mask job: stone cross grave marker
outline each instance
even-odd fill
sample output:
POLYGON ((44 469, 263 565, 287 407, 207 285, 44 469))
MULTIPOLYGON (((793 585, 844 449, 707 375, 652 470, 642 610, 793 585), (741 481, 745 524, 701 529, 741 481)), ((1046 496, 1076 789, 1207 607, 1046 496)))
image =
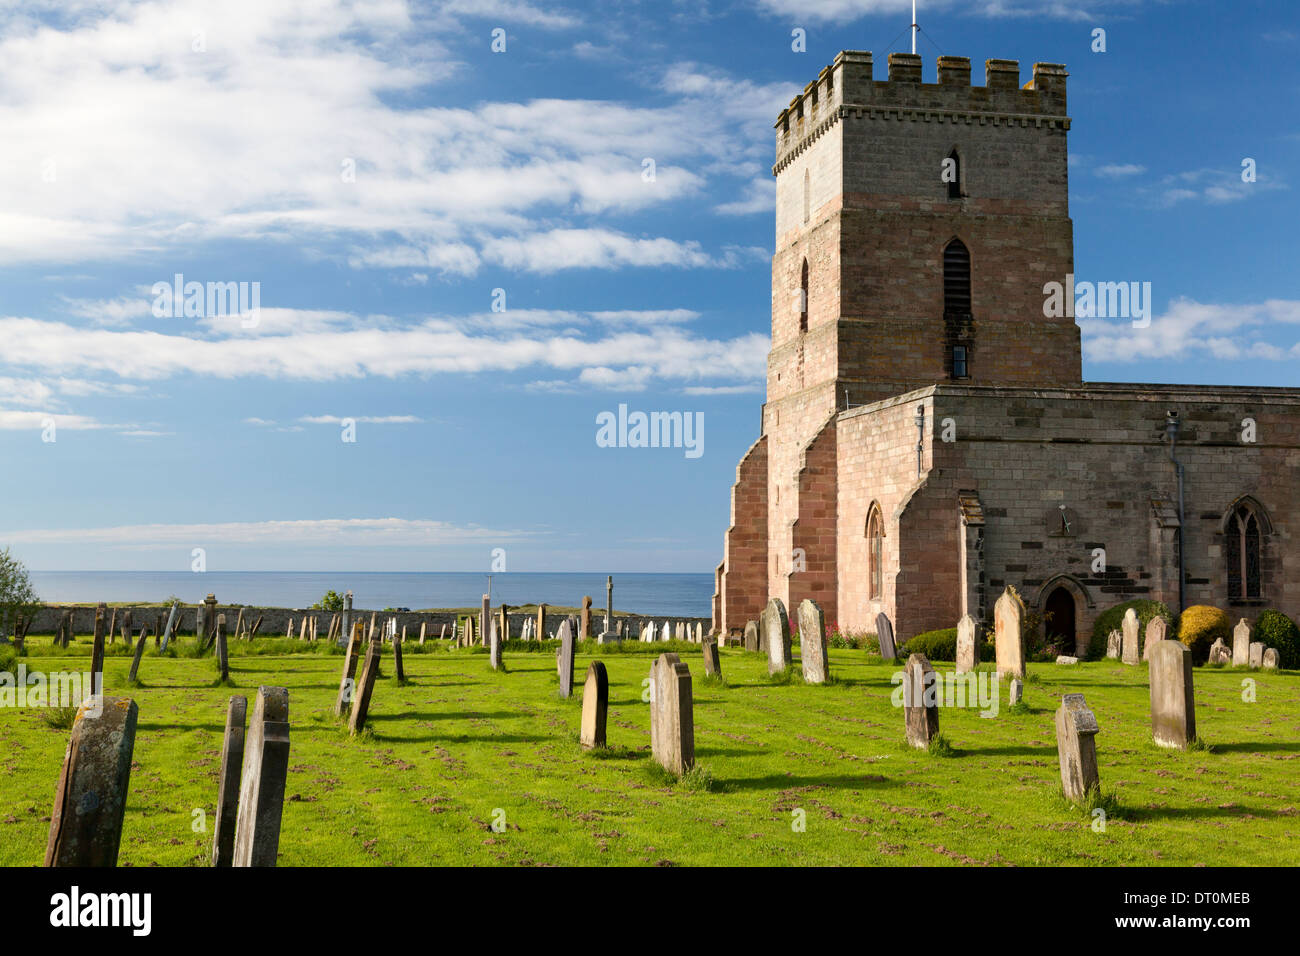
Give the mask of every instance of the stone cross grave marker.
POLYGON ((242 695, 229 698, 219 773, 219 781, 211 861, 212 867, 229 867, 233 864, 234 843, 246 731, 247 701, 242 695))
POLYGON ((653 759, 671 773, 682 775, 694 766, 693 701, 691 678, 688 666, 680 661, 676 653, 663 653, 651 667, 651 741, 653 759))
POLYGON ((139 709, 130 698, 94 696, 83 702, 76 715, 57 787, 44 863, 48 867, 116 867, 123 818, 129 790, 129 782, 139 709))
POLYGON ((290 750, 289 699, 288 690, 282 687, 259 686, 252 716, 245 738, 232 861, 234 867, 267 867, 276 865, 290 750))
POLYGON ((602 662, 594 661, 589 666, 584 685, 580 733, 580 744, 585 750, 606 746, 606 728, 608 705, 608 680, 606 670, 602 662))
POLYGON ((1090 789, 1100 787, 1094 737, 1100 730, 1094 714, 1086 705, 1084 695, 1073 693, 1065 695, 1055 717, 1059 765, 1064 793, 1067 799, 1076 803, 1082 802, 1090 789))
POLYGON ((828 654, 825 633, 824 616, 821 608, 810 599, 804 599, 800 604, 798 610, 798 619, 801 644, 801 664, 805 682, 811 684, 824 684, 829 676, 828 654))

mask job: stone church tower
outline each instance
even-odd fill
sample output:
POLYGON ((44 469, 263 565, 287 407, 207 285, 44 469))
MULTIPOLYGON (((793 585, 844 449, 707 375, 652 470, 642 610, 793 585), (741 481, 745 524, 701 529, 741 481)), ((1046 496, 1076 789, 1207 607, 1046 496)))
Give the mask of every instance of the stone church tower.
MULTIPOLYGON (((939 57, 936 83, 923 83, 919 55, 890 53, 887 82, 873 80, 872 54, 844 50, 776 120, 776 223, 772 278, 771 343, 761 435, 740 462, 713 606, 714 629, 734 634, 774 596, 792 608, 810 597, 841 627, 872 630, 876 610, 894 615, 904 638, 924 625, 953 626, 961 612, 981 616, 993 581, 1045 583, 1055 572, 1078 606, 1073 625, 1080 633, 1095 599, 1073 553, 1055 568, 991 575, 984 540, 980 475, 936 461, 956 454, 965 466, 973 442, 1006 436, 987 411, 1031 403, 1019 421, 1042 421, 1032 397, 1054 389, 1065 402, 1082 400, 1080 332, 1072 317, 1045 317, 1044 285, 1073 273, 1073 238, 1068 206, 1066 72, 1062 65, 1039 63, 1022 87, 1016 61, 988 60, 984 86, 972 86, 968 58, 939 57), (908 608, 902 592, 927 584, 951 587, 952 600, 932 609, 908 608), (963 440, 935 445, 935 421, 949 422, 963 440), (940 491, 939 471, 961 486, 940 491), (963 409, 959 395, 977 402, 963 409)), ((1042 532, 1043 507, 1064 509, 1062 487, 1031 488, 1033 533, 1042 532)), ((1154 533, 1160 564, 1169 564, 1170 533, 1154 533)), ((1157 446, 1164 438, 1164 407, 1153 432, 1140 432, 1157 446)), ((1168 497, 1140 491, 1144 515, 1168 497)), ((1040 440, 1087 442, 1087 435, 1039 436, 1040 440)))

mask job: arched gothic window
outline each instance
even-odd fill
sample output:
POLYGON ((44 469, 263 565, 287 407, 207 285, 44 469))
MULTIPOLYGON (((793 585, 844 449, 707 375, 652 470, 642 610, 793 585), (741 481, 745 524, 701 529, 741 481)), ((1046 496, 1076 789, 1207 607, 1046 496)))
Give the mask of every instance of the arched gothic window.
POLYGON ((949 314, 969 314, 971 310, 971 268, 969 251, 961 240, 955 238, 945 247, 943 255, 944 277, 944 313, 949 314))
POLYGON ((866 532, 868 547, 868 582, 869 598, 873 600, 881 599, 883 592, 883 541, 884 533, 882 517, 878 505, 873 504, 868 515, 866 532))
POLYGON ((1252 502, 1243 501, 1233 508, 1224 528, 1229 600, 1247 600, 1262 598, 1261 571, 1261 541, 1265 520, 1252 502))

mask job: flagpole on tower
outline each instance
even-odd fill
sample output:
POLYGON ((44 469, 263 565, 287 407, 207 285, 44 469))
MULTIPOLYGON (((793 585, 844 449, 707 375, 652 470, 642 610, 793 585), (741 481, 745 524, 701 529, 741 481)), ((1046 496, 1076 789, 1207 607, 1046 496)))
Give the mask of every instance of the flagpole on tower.
POLYGON ((918 27, 916 21, 916 0, 912 0, 912 18, 911 31, 912 35, 911 52, 912 54, 916 54, 916 36, 918 27))

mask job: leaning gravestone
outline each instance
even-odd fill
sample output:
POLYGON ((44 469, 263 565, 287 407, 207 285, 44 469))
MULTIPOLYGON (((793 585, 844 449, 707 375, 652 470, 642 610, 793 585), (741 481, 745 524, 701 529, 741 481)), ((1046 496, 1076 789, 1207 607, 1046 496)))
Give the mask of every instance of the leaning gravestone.
POLYGON ((219 773, 219 784, 211 862, 212 867, 230 867, 233 861, 234 843, 245 739, 247 702, 244 696, 233 696, 229 699, 219 773))
POLYGON ((880 611, 876 618, 876 625, 877 637, 881 656, 883 660, 891 661, 897 659, 897 650, 892 623, 886 613, 880 611))
POLYGON ((1117 660, 1121 658, 1123 641, 1122 633, 1118 630, 1113 629, 1108 633, 1107 643, 1106 658, 1117 660))
POLYGON ((693 704, 691 677, 688 666, 674 653, 663 653, 651 667, 651 742, 653 759, 671 773, 682 775, 694 766, 693 704))
POLYGON ((1178 641, 1163 640, 1156 643, 1149 656, 1149 673, 1152 731, 1155 742, 1160 746, 1185 750, 1196 737, 1192 658, 1190 649, 1178 641))
POLYGON ((1152 649, 1156 643, 1166 639, 1168 623, 1164 617, 1156 616, 1151 619, 1147 626, 1145 633, 1145 641, 1143 651, 1143 660, 1149 661, 1152 649))
POLYGON ((560 682, 560 696, 566 699, 572 696, 575 643, 574 629, 567 618, 561 626, 560 635, 560 645, 557 661, 557 669, 560 682))
POLYGON ((1026 676, 1023 628, 1025 609, 1023 602, 1013 588, 1007 587, 997 601, 994 607, 996 672, 999 677, 1006 675, 1023 680, 1026 676))
POLYGON ((1208 659, 1208 664, 1231 664, 1231 652, 1224 642, 1222 638, 1217 638, 1210 649, 1208 659))
POLYGON ((1249 646, 1249 667, 1253 669, 1259 669, 1262 665, 1265 646, 1262 642, 1251 642, 1249 646))
MULTIPOLYGON (((234 867, 268 867, 276 865, 290 749, 289 700, 287 688, 262 686, 258 690, 251 721, 245 739, 245 751, 241 776, 232 861, 234 867)), ((376 641, 370 648, 377 650, 380 645, 376 641)))
POLYGON ((177 626, 177 619, 179 606, 179 602, 173 602, 164 630, 161 636, 161 642, 160 649, 164 651, 166 650, 177 626))
POLYGON ((340 685, 333 712, 335 717, 341 716, 349 705, 354 694, 355 673, 362 646, 361 636, 362 622, 356 622, 352 636, 345 653, 345 658, 340 685))
POLYGON ((1263 653, 1261 663, 1263 669, 1277 670, 1279 666, 1279 655, 1277 649, 1269 647, 1263 653))
POLYGON ((136 645, 132 662, 128 676, 128 683, 133 684, 138 683, 138 673, 141 661, 146 645, 148 627, 142 628, 140 637, 136 645))
POLYGON ((1136 611, 1131 607, 1126 610, 1122 622, 1123 639, 1122 652, 1122 664, 1135 665, 1140 662, 1139 633, 1140 629, 1136 611))
POLYGON ((702 645, 702 651, 706 676, 721 677, 721 672, 719 648, 718 642, 706 639, 702 645))
POLYGON ((786 609, 779 598, 771 598, 767 604, 763 613, 762 623, 768 655, 769 674, 774 674, 789 668, 792 659, 790 626, 786 609))
POLYGON ((801 646, 801 663, 805 682, 811 684, 825 684, 829 675, 828 656, 825 633, 824 616, 820 607, 810 599, 805 599, 799 604, 798 617, 801 646))
POLYGON ((354 735, 364 729, 374 685, 378 673, 382 642, 374 639, 367 646, 361 675, 356 684, 349 723, 350 732, 354 735))
POLYGON ((1078 803, 1084 800, 1089 790, 1100 787, 1094 737, 1100 731, 1094 713, 1088 708, 1083 694, 1065 694, 1055 717, 1059 764, 1064 794, 1071 802, 1078 803))
POLYGON ((57 787, 44 865, 48 867, 111 867, 116 865, 127 798, 138 715, 137 705, 129 698, 93 696, 82 703, 76 716, 57 787))
POLYGON ((745 651, 757 652, 759 649, 759 626, 757 621, 752 620, 745 623, 743 643, 745 651))
POLYGON ((580 731, 580 743, 584 750, 606 746, 606 728, 608 705, 608 680, 604 663, 595 660, 589 666, 584 685, 580 731))
POLYGON ((956 673, 966 673, 976 671, 980 662, 980 653, 977 622, 971 615, 966 614, 958 621, 956 648, 956 673))
POLYGON ((1242 618, 1233 630, 1233 641, 1232 666, 1237 667, 1248 666, 1251 640, 1254 628, 1248 620, 1242 618))
POLYGON ((905 666, 904 687, 904 706, 907 741, 912 747, 925 750, 939 730, 938 702, 935 687, 936 675, 929 661, 923 654, 913 653, 909 657, 905 666))

